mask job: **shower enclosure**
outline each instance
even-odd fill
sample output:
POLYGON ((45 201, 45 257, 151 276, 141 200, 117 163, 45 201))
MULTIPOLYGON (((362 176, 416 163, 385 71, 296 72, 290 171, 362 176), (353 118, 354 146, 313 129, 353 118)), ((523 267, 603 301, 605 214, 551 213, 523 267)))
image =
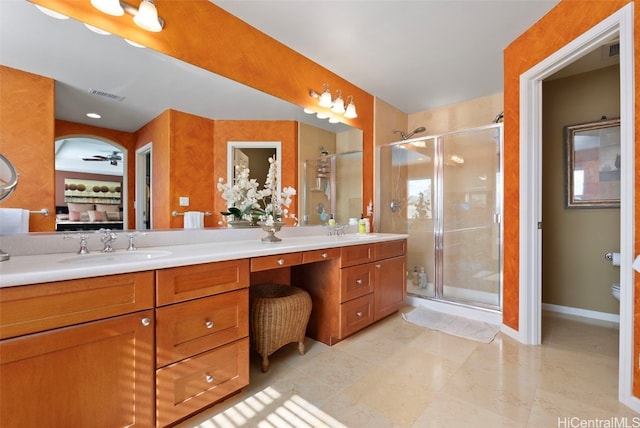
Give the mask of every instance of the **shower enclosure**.
POLYGON ((335 154, 328 154, 317 158, 305 160, 303 167, 303 191, 302 195, 303 225, 317 225, 326 224, 332 214, 338 224, 347 224, 350 218, 360 218, 362 207, 362 151, 351 151, 335 154))
POLYGON ((501 306, 502 252, 502 199, 501 152, 503 140, 502 123, 487 126, 401 141, 378 147, 376 159, 376 185, 377 199, 380 203, 376 217, 377 231, 408 234, 407 265, 407 291, 408 295, 499 311, 501 306))

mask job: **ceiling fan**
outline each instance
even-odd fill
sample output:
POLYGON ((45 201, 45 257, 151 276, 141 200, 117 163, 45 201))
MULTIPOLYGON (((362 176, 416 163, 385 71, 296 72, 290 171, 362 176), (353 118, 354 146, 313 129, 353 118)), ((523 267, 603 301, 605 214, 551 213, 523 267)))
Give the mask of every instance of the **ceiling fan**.
POLYGON ((118 151, 113 151, 112 153, 106 156, 102 155, 94 155, 90 157, 84 158, 81 159, 84 161, 109 161, 111 165, 117 166, 119 161, 123 160, 118 151))

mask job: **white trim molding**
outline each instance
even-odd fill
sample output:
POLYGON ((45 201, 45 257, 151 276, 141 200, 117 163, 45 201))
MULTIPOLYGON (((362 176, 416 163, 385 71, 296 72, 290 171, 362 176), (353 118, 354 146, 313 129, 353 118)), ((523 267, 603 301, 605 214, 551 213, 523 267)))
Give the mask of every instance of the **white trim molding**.
POLYGON ((541 233, 537 226, 542 220, 541 212, 542 80, 605 42, 619 35, 620 43, 620 86, 621 158, 622 164, 620 222, 620 251, 621 255, 620 272, 621 298, 620 303, 619 401, 640 413, 640 401, 632 395, 633 366, 635 359, 633 352, 633 312, 634 290, 632 265, 633 257, 635 186, 634 188, 635 132, 634 99, 635 93, 634 70, 634 31, 633 27, 634 3, 631 2, 520 76, 520 206, 519 231, 520 235, 519 285, 519 325, 518 340, 527 344, 541 344, 541 252, 541 233))

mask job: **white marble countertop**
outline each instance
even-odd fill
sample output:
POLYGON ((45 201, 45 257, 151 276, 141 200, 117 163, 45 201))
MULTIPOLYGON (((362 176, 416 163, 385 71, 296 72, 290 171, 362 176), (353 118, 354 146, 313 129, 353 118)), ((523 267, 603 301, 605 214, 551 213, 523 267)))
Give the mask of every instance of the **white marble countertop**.
POLYGON ((152 246, 140 248, 135 252, 128 252, 124 249, 118 249, 112 253, 104 253, 93 251, 87 255, 78 255, 74 253, 55 253, 11 256, 9 260, 0 263, 0 288, 5 287, 133 272, 229 260, 345 246, 388 241, 407 238, 407 235, 377 233, 365 235, 352 234, 334 237, 324 235, 283 237, 280 243, 262 243, 259 239, 219 240, 204 243, 152 246))

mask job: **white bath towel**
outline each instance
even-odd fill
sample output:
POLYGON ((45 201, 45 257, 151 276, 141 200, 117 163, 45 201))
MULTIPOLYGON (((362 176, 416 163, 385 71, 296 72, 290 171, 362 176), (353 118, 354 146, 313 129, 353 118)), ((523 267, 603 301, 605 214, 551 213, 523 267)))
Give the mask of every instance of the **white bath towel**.
POLYGON ((29 211, 24 209, 16 208, 0 208, 0 235, 9 235, 29 232, 29 211))
POLYGON ((204 226, 204 213, 197 211, 187 211, 184 215, 184 229, 202 229, 204 226))

